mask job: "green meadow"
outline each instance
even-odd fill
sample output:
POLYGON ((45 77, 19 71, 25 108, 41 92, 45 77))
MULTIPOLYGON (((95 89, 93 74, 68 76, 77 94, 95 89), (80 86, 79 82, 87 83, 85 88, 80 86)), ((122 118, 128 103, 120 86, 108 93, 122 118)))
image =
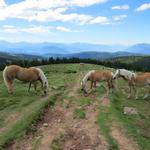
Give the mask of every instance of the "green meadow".
POLYGON ((49 93, 47 97, 42 97, 42 92, 40 88, 40 82, 38 88, 38 92, 34 91, 33 86, 30 92, 28 92, 28 85, 16 80, 14 82, 14 92, 12 95, 8 94, 7 90, 4 84, 2 76, 2 72, 0 72, 0 149, 7 149, 13 140, 21 140, 27 134, 31 132, 36 132, 35 126, 32 126, 39 121, 40 117, 44 112, 43 110, 50 106, 55 106, 55 102, 59 100, 63 105, 63 100, 66 99, 76 105, 81 106, 74 109, 73 116, 75 118, 82 119, 86 119, 86 113, 84 108, 92 105, 93 101, 98 101, 96 109, 97 109, 98 113, 96 120, 96 123, 101 130, 101 134, 105 137, 110 149, 115 150, 120 149, 118 141, 112 136, 111 132, 111 128, 114 122, 115 122, 123 128, 128 136, 137 144, 139 149, 144 150, 149 150, 150 148, 150 109, 150 98, 143 100, 142 97, 146 90, 145 88, 138 88, 139 92, 139 99, 135 100, 134 98, 130 99, 127 98, 128 90, 127 83, 120 78, 116 83, 118 88, 114 92, 109 94, 110 101, 108 106, 101 105, 101 98, 105 95, 106 91, 105 88, 106 84, 102 83, 97 86, 97 90, 94 93, 95 98, 89 97, 85 97, 79 87, 77 92, 78 92, 79 97, 68 96, 68 92, 73 89, 67 88, 75 83, 79 84, 83 76, 90 70, 97 69, 97 70, 110 69, 102 66, 89 64, 85 64, 83 67, 78 64, 58 64, 54 65, 40 66, 43 71, 48 79, 49 85, 49 93), (134 115, 128 116, 123 114, 123 109, 125 106, 130 107, 135 107, 138 111, 138 115, 134 115), (77 78, 78 75, 81 78, 77 78))

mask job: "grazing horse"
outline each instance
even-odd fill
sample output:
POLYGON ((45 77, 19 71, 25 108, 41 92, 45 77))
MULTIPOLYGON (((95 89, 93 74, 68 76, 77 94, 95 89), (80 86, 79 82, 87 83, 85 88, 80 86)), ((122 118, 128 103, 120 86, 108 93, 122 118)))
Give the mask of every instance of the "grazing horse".
POLYGON ((138 86, 142 87, 140 86, 144 87, 142 86, 148 86, 149 90, 148 88, 148 93, 142 98, 145 99, 149 96, 150 96, 150 73, 146 72, 148 73, 138 74, 140 75, 134 75, 136 76, 133 75, 130 82, 131 82, 131 86, 132 85, 135 92, 136 99, 138 99, 138 94, 136 88, 138 86))
POLYGON ((96 87, 96 82, 106 81, 108 85, 107 91, 107 95, 108 95, 109 91, 114 88, 113 81, 112 82, 113 73, 109 71, 99 71, 91 70, 93 71, 89 71, 84 77, 81 82, 82 90, 87 93, 86 89, 85 91, 87 81, 91 81, 91 87, 90 87, 92 91, 93 85, 95 89, 96 87))
POLYGON ((17 65, 9 65, 11 66, 6 66, 4 70, 3 71, 3 76, 4 82, 7 88, 9 93, 13 93, 13 80, 16 79, 17 79, 26 83, 27 82, 29 82, 29 87, 28 91, 30 90, 31 84, 34 84, 36 90, 36 86, 35 86, 37 81, 40 81, 41 83, 44 94, 47 94, 48 90, 48 82, 46 77, 43 72, 40 68, 32 67, 28 68, 24 68, 17 65))

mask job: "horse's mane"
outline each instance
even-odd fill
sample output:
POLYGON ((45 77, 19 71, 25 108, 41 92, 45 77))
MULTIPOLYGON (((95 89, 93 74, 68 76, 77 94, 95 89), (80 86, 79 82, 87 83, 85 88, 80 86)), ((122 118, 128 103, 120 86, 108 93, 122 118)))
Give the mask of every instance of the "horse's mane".
POLYGON ((42 81, 43 87, 49 88, 48 87, 48 81, 43 71, 39 68, 35 67, 30 67, 36 69, 39 73, 40 78, 42 81))
POLYGON ((81 82, 81 86, 84 87, 85 86, 89 76, 96 71, 94 70, 92 70, 88 72, 84 77, 81 82))

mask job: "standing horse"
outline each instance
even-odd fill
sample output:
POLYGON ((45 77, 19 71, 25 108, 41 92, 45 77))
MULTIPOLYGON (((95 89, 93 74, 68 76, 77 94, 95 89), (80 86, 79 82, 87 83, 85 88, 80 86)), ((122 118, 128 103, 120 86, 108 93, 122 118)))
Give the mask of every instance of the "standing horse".
POLYGON ((121 76, 124 80, 128 81, 131 80, 132 76, 136 74, 128 70, 124 69, 117 69, 114 75, 113 74, 113 79, 120 78, 121 76))
POLYGON ((39 81, 41 82, 42 87, 44 94, 47 94, 48 90, 48 82, 46 77, 43 72, 40 68, 32 67, 28 68, 24 68, 17 65, 9 65, 11 66, 6 66, 3 72, 3 76, 4 82, 7 88, 9 93, 13 93, 13 80, 16 79, 17 79, 24 82, 28 82, 30 83, 29 86, 29 91, 30 89, 31 84, 37 85, 36 84, 36 82, 39 81))
POLYGON ((107 91, 107 95, 108 95, 109 91, 114 88, 113 81, 112 82, 113 73, 109 71, 99 71, 91 70, 93 71, 89 71, 84 77, 81 82, 82 90, 84 90, 84 92, 88 92, 85 90, 87 81, 91 81, 91 87, 90 87, 92 91, 93 86, 95 89, 96 87, 96 82, 106 81, 108 85, 107 91))
POLYGON ((143 74, 132 76, 131 81, 131 85, 132 85, 135 92, 135 96, 137 100, 138 98, 138 93, 136 89, 137 86, 141 86, 139 87, 144 86, 148 86, 149 90, 148 88, 148 92, 149 93, 145 94, 146 95, 142 98, 145 99, 149 96, 150 96, 150 73, 143 73, 143 74))
POLYGON ((124 69, 117 69, 114 75, 113 74, 113 78, 114 80, 121 77, 122 78, 126 81, 128 82, 129 90, 130 90, 130 94, 128 96, 129 99, 131 96, 132 89, 130 88, 133 86, 131 81, 132 77, 136 75, 136 74, 128 70, 124 69))

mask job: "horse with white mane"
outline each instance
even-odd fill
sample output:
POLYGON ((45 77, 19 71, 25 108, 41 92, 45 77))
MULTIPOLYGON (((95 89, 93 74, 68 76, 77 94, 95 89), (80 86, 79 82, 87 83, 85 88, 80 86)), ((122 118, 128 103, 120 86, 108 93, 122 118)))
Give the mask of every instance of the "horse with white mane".
MULTIPOLYGON (((140 75, 135 74, 135 73, 125 69, 120 69, 116 70, 116 71, 113 77, 113 79, 115 79, 121 77, 128 82, 128 84, 130 91, 128 98, 131 98, 132 90, 133 89, 135 93, 136 97, 136 99, 138 98, 137 93, 136 86, 140 86, 149 85, 150 88, 150 73, 144 73, 140 75)), ((144 100, 146 98, 148 94, 144 96, 144 100)), ((150 89, 149 92, 150 94, 150 89)))
POLYGON ((24 68, 17 65, 9 65, 11 66, 6 66, 4 70, 3 71, 3 76, 4 82, 7 88, 9 93, 13 93, 13 80, 16 79, 20 80, 21 81, 30 83, 29 88, 30 89, 31 84, 35 84, 33 85, 36 86, 36 82, 39 81, 41 82, 42 87, 44 94, 47 94, 48 90, 48 82, 46 77, 41 69, 36 67, 24 68))
POLYGON ((96 87, 96 82, 106 81, 108 85, 107 94, 107 96, 110 91, 110 89, 113 89, 114 88, 114 84, 113 83, 112 78, 114 74, 112 72, 108 71, 101 71, 91 70, 93 71, 89 71, 84 77, 81 82, 82 90, 87 93, 86 88, 85 90, 87 81, 91 81, 91 87, 90 87, 92 91, 93 86, 95 89, 96 87))
POLYGON ((129 81, 129 79, 130 81, 133 75, 135 76, 135 73, 125 69, 117 69, 114 75, 113 74, 113 79, 115 79, 121 77, 125 80, 129 81))
POLYGON ((131 81, 132 77, 136 75, 136 74, 128 70, 124 69, 117 69, 114 75, 113 74, 113 78, 114 80, 121 77, 122 78, 129 83, 128 84, 130 90, 130 94, 128 96, 129 99, 131 96, 132 88, 131 87, 133 86, 131 81))

